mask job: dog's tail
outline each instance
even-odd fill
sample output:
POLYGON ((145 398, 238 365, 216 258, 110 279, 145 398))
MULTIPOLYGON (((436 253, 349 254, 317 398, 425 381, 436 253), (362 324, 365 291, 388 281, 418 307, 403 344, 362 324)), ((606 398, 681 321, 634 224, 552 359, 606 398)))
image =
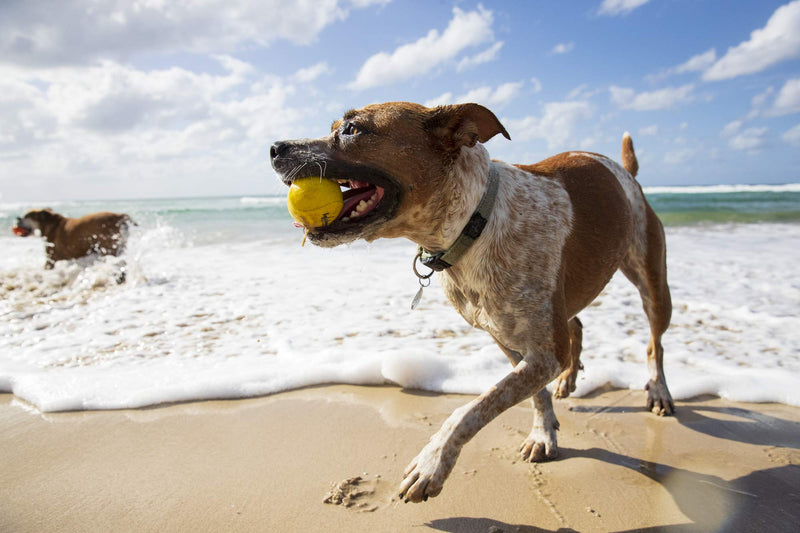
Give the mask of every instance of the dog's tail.
POLYGON ((634 150, 632 138, 629 132, 625 132, 623 136, 622 143, 621 158, 624 168, 635 178, 638 172, 638 162, 634 150))

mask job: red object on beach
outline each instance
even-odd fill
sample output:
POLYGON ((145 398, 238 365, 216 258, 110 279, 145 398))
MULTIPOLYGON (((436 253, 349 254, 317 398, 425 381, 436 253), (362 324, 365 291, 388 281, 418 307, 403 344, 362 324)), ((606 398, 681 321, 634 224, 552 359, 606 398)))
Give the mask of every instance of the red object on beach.
POLYGON ((23 228, 18 226, 13 226, 12 231, 15 235, 20 236, 25 236, 29 233, 28 232, 27 230, 23 228))

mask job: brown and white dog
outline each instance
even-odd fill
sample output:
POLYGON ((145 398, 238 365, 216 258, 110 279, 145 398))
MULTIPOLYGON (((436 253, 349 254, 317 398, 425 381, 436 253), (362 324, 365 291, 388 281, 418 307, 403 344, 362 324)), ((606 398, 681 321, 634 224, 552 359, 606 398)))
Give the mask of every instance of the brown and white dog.
POLYGON ((33 210, 18 218, 12 232, 19 236, 26 237, 38 230, 47 242, 45 269, 53 269, 55 261, 80 258, 91 255, 103 255, 119 256, 124 250, 128 234, 129 225, 135 224, 127 214, 119 214, 107 212, 100 212, 86 215, 79 218, 69 218, 56 213, 49 209, 33 210))
POLYGON ((622 166, 604 156, 586 152, 566 152, 532 165, 512 165, 491 159, 482 144, 499 133, 511 138, 493 113, 480 105, 468 104, 431 108, 395 101, 348 111, 325 138, 276 142, 271 148, 272 165, 287 186, 296 178, 322 175, 346 186, 343 214, 329 226, 310 230, 309 237, 316 245, 331 247, 360 238, 406 237, 431 253, 448 250, 471 220, 493 172, 499 182, 493 209, 481 233, 455 264, 441 272, 441 282, 448 299, 468 322, 490 334, 515 368, 493 387, 452 414, 407 468, 399 496, 416 503, 439 494, 464 444, 494 417, 529 396, 533 401, 533 428, 519 450, 526 461, 543 461, 557 456, 557 421, 546 385, 556 379, 555 396, 566 397, 574 390, 581 348, 582 326, 575 315, 593 301, 619 268, 639 290, 651 329, 647 356, 650 378, 647 384, 647 407, 658 415, 670 415, 674 409, 663 371, 661 338, 671 318, 671 301, 666 276, 666 254, 663 228, 634 178, 639 168, 629 134, 622 138, 622 166))

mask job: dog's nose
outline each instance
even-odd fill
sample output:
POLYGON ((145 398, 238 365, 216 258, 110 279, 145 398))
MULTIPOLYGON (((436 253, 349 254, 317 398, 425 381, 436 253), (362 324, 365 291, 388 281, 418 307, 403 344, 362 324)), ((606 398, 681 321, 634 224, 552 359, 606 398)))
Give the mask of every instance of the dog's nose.
POLYGON ((289 145, 285 142, 281 141, 277 141, 271 146, 270 151, 270 155, 271 161, 278 157, 284 154, 289 145))

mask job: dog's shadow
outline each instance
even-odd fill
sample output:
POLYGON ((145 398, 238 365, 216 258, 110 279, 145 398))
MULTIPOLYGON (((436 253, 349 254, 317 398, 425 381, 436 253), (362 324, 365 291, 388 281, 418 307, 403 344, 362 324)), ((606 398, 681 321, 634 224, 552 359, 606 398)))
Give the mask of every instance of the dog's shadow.
POLYGON ((485 518, 461 517, 454 517, 452 518, 432 520, 424 525, 435 530, 456 533, 557 533, 578 533, 577 530, 569 528, 561 528, 557 530, 545 529, 527 525, 516 525, 485 518))
MULTIPOLYGON (((683 426, 698 432, 717 438, 755 445, 772 446, 800 449, 800 423, 737 407, 722 407, 703 405, 690 401, 682 401, 675 411, 674 418, 683 426)), ((645 407, 615 406, 574 406, 569 409, 574 412, 599 414, 603 413, 626 413, 646 411, 645 407)))
MULTIPOLYGON (((568 461, 574 458, 588 458, 628 468, 657 482, 665 489, 681 511, 692 522, 687 524, 661 525, 635 531, 679 533, 701 531, 795 531, 800 521, 800 466, 792 463, 753 472, 732 480, 643 460, 599 448, 575 449, 560 447, 559 461, 568 461)), ((690 401, 681 403, 674 416, 681 425, 713 437, 754 445, 800 449, 800 423, 786 420, 738 407, 720 407, 695 404, 690 401)), ((428 525, 433 529, 451 532, 511 532, 536 533, 552 531, 527 525, 509 524, 485 518, 454 517, 431 521, 428 525)), ((573 406, 572 411, 590 413, 631 413, 645 410, 628 406, 573 406)), ((559 532, 573 531, 561 528, 559 532)))
POLYGON ((649 531, 791 531, 800 521, 800 491, 797 486, 800 479, 800 466, 790 464, 757 471, 732 480, 726 480, 720 477, 638 459, 599 448, 585 450, 561 449, 562 455, 566 460, 573 457, 584 457, 619 465, 641 473, 659 484, 666 489, 679 508, 693 523, 691 527, 684 525, 653 527, 649 531))
MULTIPOLYGON (((560 461, 568 461, 573 458, 588 458, 629 468, 659 483, 670 495, 680 510, 692 522, 687 524, 661 525, 635 531, 676 533, 718 531, 767 531, 774 532, 793 531, 800 522, 800 466, 788 465, 757 471, 729 481, 713 475, 703 474, 658 463, 650 462, 598 448, 584 450, 560 448, 560 461)), ((555 531, 527 525, 509 524, 485 518, 454 517, 430 521, 427 526, 440 531, 455 532, 509 532, 538 533, 555 531)), ((563 527, 558 532, 574 531, 563 527)))

